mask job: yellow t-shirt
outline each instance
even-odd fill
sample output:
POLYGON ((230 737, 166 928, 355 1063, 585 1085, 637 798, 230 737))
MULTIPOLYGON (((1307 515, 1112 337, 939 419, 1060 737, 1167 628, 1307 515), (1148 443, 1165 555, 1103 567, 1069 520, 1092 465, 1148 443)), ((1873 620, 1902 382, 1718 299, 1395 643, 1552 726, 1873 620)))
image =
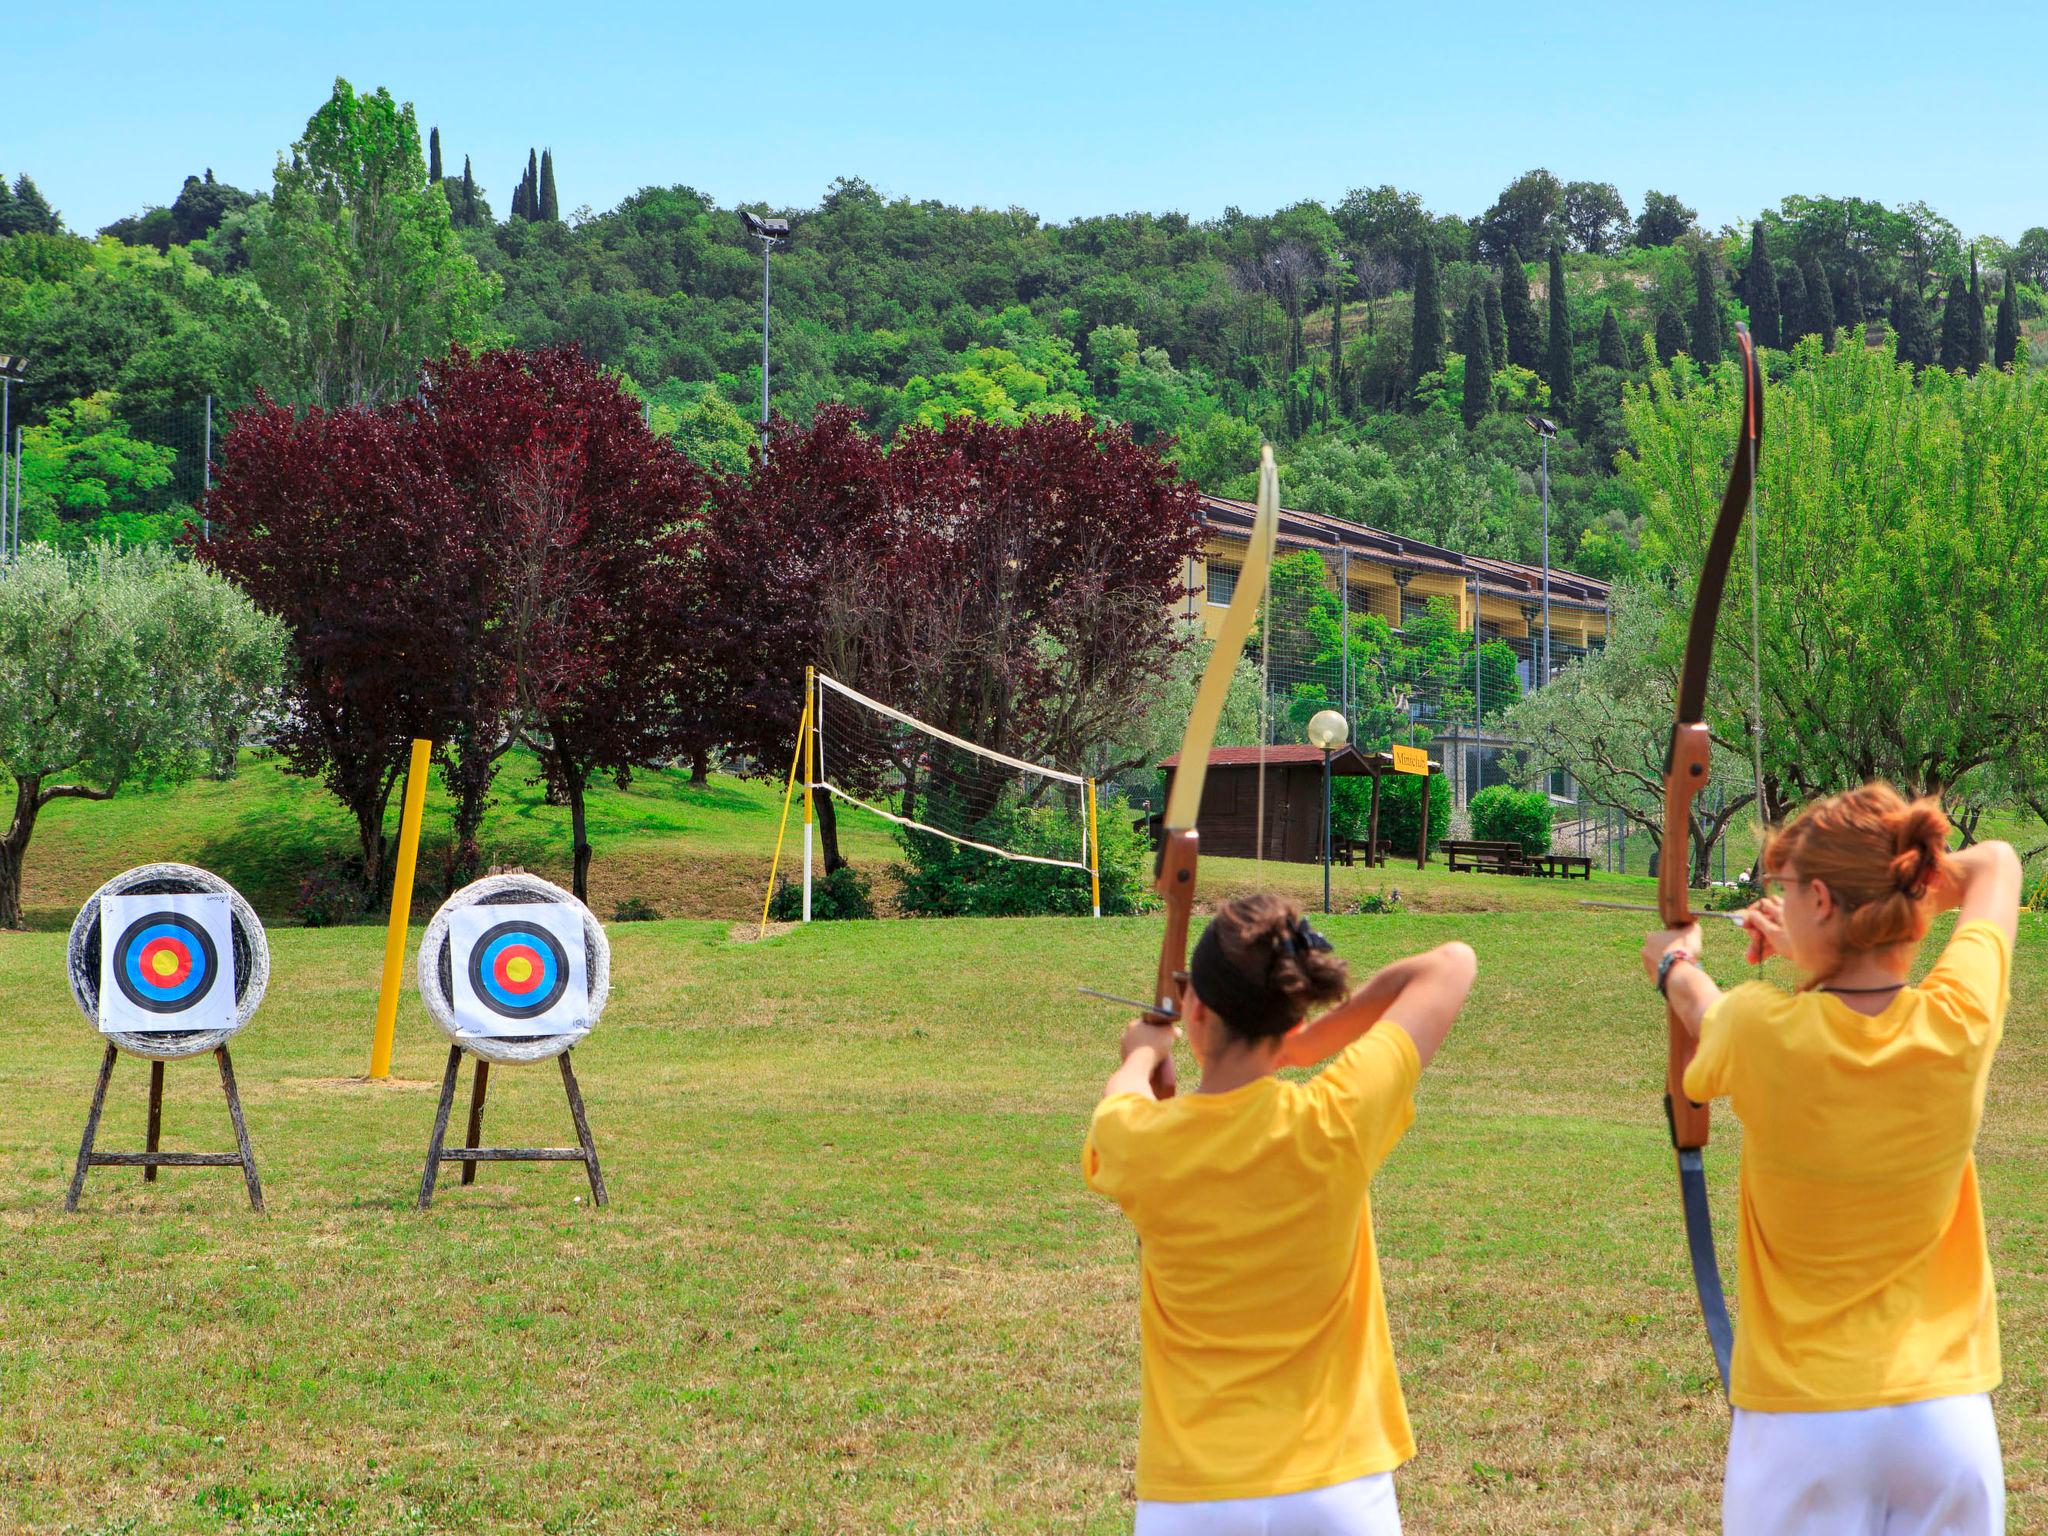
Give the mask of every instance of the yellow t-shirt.
POLYGON ((1368 1188, 1371 1176, 1411 1122, 1420 1058, 1406 1030, 1383 1020, 1304 1084, 1268 1077, 1221 1095, 1184 1094, 1162 1102, 1129 1093, 1106 1098, 1096 1107, 1082 1159, 1088 1184, 1120 1205, 1141 1236, 1142 1409, 1136 1491, 1143 1500, 1182 1502, 1282 1495, 1393 1469, 1415 1453, 1392 1350, 1372 1232, 1368 1188))
POLYGON ((1740 1169, 1739 1313, 1730 1398, 1740 1408, 1768 1411, 1847 1410, 1989 1391, 2001 1378, 1996 1306, 1972 1150, 2008 1000, 2009 944, 1996 924, 1962 924, 1925 980, 1902 990, 1880 1014, 1864 1016, 1826 992, 1787 994, 1760 982, 1736 987, 1709 1010, 1684 1088, 1696 1102, 1727 1095, 1745 1130, 1740 1169))

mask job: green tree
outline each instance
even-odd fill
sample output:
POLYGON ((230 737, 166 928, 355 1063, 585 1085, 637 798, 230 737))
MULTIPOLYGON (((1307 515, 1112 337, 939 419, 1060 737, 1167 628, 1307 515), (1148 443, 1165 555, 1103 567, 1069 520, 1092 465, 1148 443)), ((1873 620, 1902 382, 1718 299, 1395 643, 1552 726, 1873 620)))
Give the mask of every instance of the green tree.
POLYGON ((62 222, 27 173, 17 175, 10 195, 0 203, 0 236, 27 234, 57 235, 62 232, 62 222))
POLYGON ((1779 279, 1779 321, 1782 344, 1788 348, 1814 329, 1804 277, 1797 263, 1788 263, 1779 279))
POLYGON ((1505 324, 1502 302, 1502 290, 1498 277, 1487 280, 1485 295, 1486 323, 1488 337, 1489 355, 1497 367, 1503 365, 1508 361, 1505 324))
POLYGON ((1837 282, 1832 284, 1835 306, 1835 323, 1837 327, 1860 328, 1866 323, 1860 282, 1854 266, 1850 264, 1843 269, 1837 282))
POLYGON ((1968 312, 1970 301, 1964 278, 1959 274, 1951 278, 1944 305, 1940 338, 1939 364, 1943 369, 1968 372, 1971 366, 1971 324, 1968 312))
POLYGON ((1545 373, 1556 412, 1560 419, 1569 419, 1573 403, 1573 363, 1572 340, 1561 246, 1553 244, 1549 254, 1548 297, 1549 321, 1548 365, 1545 373))
POLYGON ((1468 299, 1462 319, 1458 341, 1463 355, 1464 376, 1461 411, 1465 426, 1471 430, 1491 409, 1491 361, 1484 314, 1479 295, 1475 293, 1468 299))
POLYGON ((280 156, 269 217, 250 239, 250 263, 265 296, 288 330, 276 383, 278 393, 299 402, 329 407, 378 403, 411 393, 420 361, 441 355, 453 344, 479 346, 491 339, 490 320, 500 284, 480 270, 453 230, 446 201, 437 189, 428 189, 413 107, 396 103, 384 89, 360 97, 346 80, 337 80, 330 100, 310 120, 289 161, 280 156))
POLYGON ((1743 271, 1741 296, 1747 309, 1751 333, 1757 345, 1778 348, 1789 344, 1782 328, 1779 281, 1770 258, 1763 221, 1753 223, 1749 254, 1743 271))
POLYGON ((1711 366, 1719 363, 1723 357, 1724 323, 1713 256, 1708 246, 1703 243, 1694 252, 1694 300, 1689 329, 1692 357, 1702 366, 1711 366))
POLYGON ((1636 222, 1633 239, 1635 245, 1647 249, 1672 246, 1695 228, 1697 213, 1674 196, 1653 190, 1646 193, 1643 206, 1636 222))
POLYGON ((1655 322, 1654 335, 1656 356, 1661 363, 1668 364, 1678 355, 1689 350, 1691 341, 1685 320, 1674 305, 1666 304, 1659 308, 1655 322))
POLYGON ((1526 272, 1517 251, 1510 248, 1502 265, 1500 274, 1507 363, 1538 372, 1543 363, 1542 329, 1530 296, 1526 272))
POLYGON ((1428 376, 1441 371, 1444 365, 1444 328, 1435 251, 1426 243, 1416 251, 1410 350, 1409 386, 1412 391, 1428 376))
POLYGON ((1902 361, 1910 363, 1918 370, 1934 363, 1934 338, 1916 280, 1909 276, 1901 281, 1893 301, 1892 324, 1897 336, 1896 355, 1902 361))
POLYGON ((1600 366, 1626 371, 1628 367, 1628 356, 1616 312, 1611 302, 1604 308, 1597 346, 1597 361, 1600 366))
POLYGON ((2005 274, 1997 314, 1993 360, 1995 366, 2002 370, 2012 368, 2017 358, 2019 334, 2017 315, 2015 276, 2009 267, 2005 274))
POLYGON ((15 788, 12 818, 0 840, 0 928, 22 927, 21 869, 39 814, 55 798, 106 800, 125 786, 174 782, 203 770, 217 746, 215 710, 228 687, 246 719, 273 692, 281 664, 283 637, 231 584, 163 551, 96 546, 74 555, 28 545, 0 585, 0 696, 21 704, 0 711, 0 769, 15 788), (251 645, 253 630, 265 630, 266 638, 251 645))
POLYGON ((540 218, 547 222, 559 222, 560 215, 551 148, 542 152, 539 185, 539 196, 540 218))
POLYGON ((23 432, 21 469, 24 536, 75 549, 91 541, 112 539, 131 544, 164 542, 179 532, 190 514, 183 506, 152 514, 153 494, 171 482, 176 451, 132 436, 129 424, 117 415, 118 395, 103 392, 50 410, 44 422, 23 432))
POLYGON ((1968 318, 1969 322, 1969 356, 1968 371, 1973 375, 1989 359, 1984 324, 1984 309, 1976 249, 1972 246, 1970 257, 1968 318))
POLYGON ((430 128, 429 143, 428 178, 430 184, 439 185, 444 178, 441 147, 438 126, 430 128))
POLYGON ((1801 263, 1809 309, 1809 328, 1822 334, 1824 350, 1834 350, 1837 321, 1835 300, 1823 266, 1817 256, 1809 252, 1801 263))

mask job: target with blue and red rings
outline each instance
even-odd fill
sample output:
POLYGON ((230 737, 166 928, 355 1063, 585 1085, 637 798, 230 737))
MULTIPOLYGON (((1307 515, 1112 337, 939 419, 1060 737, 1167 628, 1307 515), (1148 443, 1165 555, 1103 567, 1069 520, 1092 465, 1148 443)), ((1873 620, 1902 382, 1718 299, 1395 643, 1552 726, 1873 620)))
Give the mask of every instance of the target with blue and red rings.
POLYGON ((184 913, 159 909, 132 920, 120 932, 110 957, 113 977, 122 995, 133 1005, 151 1014, 170 1015, 188 1012, 200 1003, 215 985, 221 968, 214 940, 202 924, 184 913))
POLYGON ((470 951, 467 979, 478 1002, 505 1019, 531 1020, 549 1012, 562 1000, 570 981, 571 961, 559 937, 540 924, 523 917, 496 923, 480 935, 470 951))

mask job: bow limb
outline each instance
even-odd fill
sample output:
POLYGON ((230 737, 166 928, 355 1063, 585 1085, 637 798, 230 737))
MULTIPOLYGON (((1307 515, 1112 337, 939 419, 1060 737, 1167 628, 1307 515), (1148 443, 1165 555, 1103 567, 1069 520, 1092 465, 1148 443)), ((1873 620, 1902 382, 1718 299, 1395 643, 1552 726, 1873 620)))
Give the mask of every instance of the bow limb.
MULTIPOLYGON (((1688 894, 1691 873, 1690 822, 1693 801, 1708 782, 1712 744, 1704 713, 1715 633, 1726 577, 1753 491, 1762 431, 1763 396, 1757 354, 1746 327, 1737 325, 1737 345, 1743 380, 1742 413, 1734 461, 1702 564, 1689 627, 1664 774, 1664 832, 1659 861, 1658 907, 1666 928, 1682 927, 1694 921, 1688 894)), ((1667 1075, 1665 1107, 1680 1174, 1681 1196, 1696 1289, 1725 1394, 1728 1387, 1732 1336, 1717 1263, 1703 1167, 1703 1150, 1711 1133, 1708 1108, 1685 1094, 1683 1079, 1698 1042, 1667 1003, 1667 1075)))
POLYGON ((1276 539, 1279 505, 1276 466, 1270 445, 1262 451, 1256 515, 1235 589, 1197 691, 1168 796, 1155 888, 1165 902, 1166 921, 1149 1021, 1171 1023, 1179 1016, 1176 974, 1185 967, 1199 850, 1197 821, 1210 753, 1236 668, 1262 601, 1276 539))

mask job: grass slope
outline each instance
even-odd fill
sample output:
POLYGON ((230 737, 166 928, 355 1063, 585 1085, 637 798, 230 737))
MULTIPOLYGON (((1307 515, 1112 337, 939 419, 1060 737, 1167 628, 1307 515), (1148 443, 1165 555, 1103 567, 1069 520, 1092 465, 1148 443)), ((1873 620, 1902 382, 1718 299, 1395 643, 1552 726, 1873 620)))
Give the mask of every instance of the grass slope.
MULTIPOLYGON (((828 924, 743 946, 711 922, 618 927, 613 1008, 577 1059, 614 1202, 598 1213, 573 1167, 487 1166, 474 1189, 447 1180, 431 1213, 411 1209, 444 1050, 408 990, 393 1087, 361 1086, 380 943, 374 929, 278 932, 270 1000, 236 1047, 270 1212, 249 1214, 232 1169, 92 1173, 80 1215, 59 1211, 99 1048, 63 989, 61 934, 0 935, 0 1226, 0 1475, 10 1528, 83 1533, 1128 1531, 1137 1404, 1136 1271, 1128 1229, 1078 1180, 1077 1148, 1120 1021, 1070 988, 1140 989, 1156 954, 1158 920, 828 924)), ((1423 1453, 1399 1478, 1410 1528, 1440 1533, 1696 1531, 1713 1528, 1726 1419, 1691 1296, 1659 1107, 1663 1025, 1633 966, 1640 924, 1623 913, 1517 911, 1333 918, 1338 945, 1361 966, 1455 935, 1479 949, 1480 986, 1375 1194, 1398 1350, 1423 1453)), ((2036 1110, 2048 1068, 2037 1020, 2048 925, 2025 919, 2012 1029, 1993 1082, 1979 1159, 2002 1294, 2007 1383, 1998 1400, 2016 1530, 2048 1529, 2048 1135, 2036 1110)), ((541 1069, 496 1073, 487 1138, 546 1142, 569 1135, 557 1078, 541 1069)), ((166 1145, 218 1148, 228 1132, 209 1063, 172 1067, 166 1145)), ((103 1146, 140 1145, 144 1075, 128 1060, 117 1069, 103 1146)), ((1723 1115, 1711 1159, 1722 1218, 1729 1215, 1739 1129, 1723 1115)), ((1713 963, 1732 971, 1736 935, 1715 930, 1713 963)))

